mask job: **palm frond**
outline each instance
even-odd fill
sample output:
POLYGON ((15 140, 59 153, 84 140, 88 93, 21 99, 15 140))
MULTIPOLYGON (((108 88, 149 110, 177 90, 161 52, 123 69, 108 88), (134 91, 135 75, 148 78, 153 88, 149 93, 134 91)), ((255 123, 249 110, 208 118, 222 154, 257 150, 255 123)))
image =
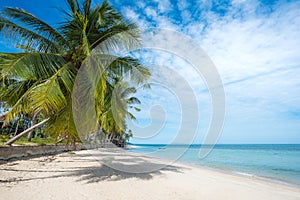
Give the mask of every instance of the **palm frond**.
POLYGON ((69 62, 70 63, 67 63, 60 69, 58 74, 56 73, 57 76, 69 93, 72 93, 74 82, 77 73, 77 69, 73 66, 73 64, 69 62))
POLYGON ((64 37, 56 30, 48 24, 45 22, 39 19, 33 15, 20 8, 15 8, 7 7, 1 13, 12 19, 18 20, 27 26, 31 28, 39 34, 50 40, 56 44, 60 44, 63 47, 67 45, 69 45, 68 44, 64 37))
POLYGON ((1 100, 6 102, 9 105, 13 105, 17 103, 18 101, 26 92, 33 84, 34 86, 35 81, 31 80, 11 80, 9 82, 11 83, 7 84, 1 84, 0 87, 0 98, 1 100))
POLYGON ((72 12, 72 14, 75 14, 76 12, 80 12, 80 8, 78 0, 67 0, 68 5, 70 9, 72 12))
POLYGON ((12 120, 21 115, 27 114, 32 112, 29 106, 28 105, 28 96, 32 88, 33 88, 37 85, 36 84, 32 84, 30 88, 25 91, 19 98, 11 107, 11 108, 7 113, 6 117, 5 118, 5 124, 7 124, 12 120))
POLYGON ((121 23, 119 22, 123 20, 123 19, 122 15, 118 12, 109 4, 107 0, 104 0, 102 4, 95 8, 98 10, 99 14, 98 24, 102 27, 105 28, 105 27, 109 27, 113 24, 121 23))
POLYGON ((100 29, 99 34, 89 35, 90 40, 92 41, 91 46, 92 49, 96 48, 95 51, 101 53, 112 53, 116 52, 125 51, 123 50, 129 51, 135 48, 141 47, 140 32, 137 28, 136 24, 132 23, 128 24, 129 23, 120 23, 107 28, 103 30, 100 29))
MULTIPOLYGON (((138 98, 134 97, 130 97, 127 101, 128 104, 141 104, 141 102, 138 98)), ((140 109, 135 109, 138 111, 140 111, 140 109)))
POLYGON ((125 99, 130 98, 130 96, 134 94, 135 92, 136 94, 136 88, 134 87, 129 87, 127 84, 125 90, 124 88, 121 94, 121 97, 125 99))
POLYGON ((139 84, 147 82, 147 81, 150 77, 151 74, 148 68, 147 68, 140 63, 139 60, 131 57, 118 57, 120 58, 116 58, 111 64, 108 69, 110 72, 116 74, 120 76, 124 76, 126 73, 129 77, 128 78, 134 83, 139 84))
POLYGON ((43 36, 33 31, 18 25, 2 17, 0 17, 0 34, 5 38, 12 43, 17 47, 21 45, 27 46, 41 52, 58 52, 59 50, 56 44, 50 40, 43 36))
POLYGON ((60 87, 57 79, 53 78, 45 82, 38 85, 32 89, 30 91, 28 95, 27 100, 29 103, 29 107, 36 112, 39 112, 44 114, 49 117, 50 115, 58 112, 67 105, 66 100, 64 95, 60 87))
POLYGON ((132 113, 128 112, 127 115, 130 120, 136 120, 136 118, 132 113))
POLYGON ((13 119, 17 116, 21 114, 36 113, 41 113, 48 117, 49 116, 54 113, 56 113, 66 106, 66 102, 64 94, 59 83, 61 81, 70 93, 73 86, 74 74, 70 72, 71 66, 67 62, 64 66, 57 70, 55 68, 55 73, 51 74, 51 76, 44 80, 39 79, 39 81, 27 80, 18 80, 14 83, 7 86, 2 89, 3 93, 1 95, 12 107, 7 116, 6 120, 7 122, 13 119))
POLYGON ((45 81, 45 82, 38 85, 31 90, 28 96, 28 100, 30 103, 30 108, 36 112, 40 112, 45 114, 47 116, 58 112, 67 105, 67 101, 64 93, 59 83, 60 80, 67 89, 69 93, 68 94, 72 91, 74 75, 70 70, 73 64, 67 63, 62 67, 50 78, 45 81))
POLYGON ((51 77, 59 68, 65 64, 65 61, 63 57, 57 54, 44 53, 36 52, 26 52, 24 53, 0 53, 1 67, 0 76, 0 80, 1 78, 10 77, 21 78, 26 80, 31 79, 36 80, 41 79, 45 79, 51 77))
POLYGON ((66 106, 59 112, 51 116, 51 117, 45 128, 45 132, 49 133, 51 136, 57 139, 67 137, 69 141, 70 140, 74 138, 79 139, 78 136, 76 128, 74 122, 72 110, 72 105, 70 97, 67 97, 67 106, 66 106))
POLYGON ((84 0, 83 4, 83 8, 85 16, 89 16, 90 15, 91 5, 91 1, 93 0, 84 0))

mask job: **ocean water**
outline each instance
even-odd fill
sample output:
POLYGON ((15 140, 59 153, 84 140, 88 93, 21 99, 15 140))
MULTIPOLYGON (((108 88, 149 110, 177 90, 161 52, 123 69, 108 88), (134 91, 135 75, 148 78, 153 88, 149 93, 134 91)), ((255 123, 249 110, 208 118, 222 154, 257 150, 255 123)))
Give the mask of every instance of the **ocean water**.
POLYGON ((286 184, 290 184, 300 186, 300 144, 268 144, 264 145, 260 144, 250 145, 216 145, 210 153, 205 158, 201 159, 199 157, 199 152, 200 148, 205 148, 205 146, 197 145, 186 146, 184 145, 150 145, 134 145, 133 148, 129 148, 128 151, 149 155, 154 154, 159 157, 173 160, 179 155, 181 155, 177 161, 196 166, 213 168, 228 172, 245 176, 261 178, 286 184))

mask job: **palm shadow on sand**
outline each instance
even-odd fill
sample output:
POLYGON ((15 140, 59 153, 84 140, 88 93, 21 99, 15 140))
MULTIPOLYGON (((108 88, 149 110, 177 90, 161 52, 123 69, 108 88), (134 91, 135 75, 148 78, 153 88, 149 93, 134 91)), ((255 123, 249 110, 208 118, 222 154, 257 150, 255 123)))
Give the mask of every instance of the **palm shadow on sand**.
POLYGON ((76 181, 87 183, 95 183, 101 181, 117 181, 132 178, 145 180, 149 180, 158 175, 162 175, 162 172, 166 171, 178 173, 183 173, 180 171, 184 168, 180 166, 167 165, 163 162, 154 159, 150 159, 146 157, 132 154, 120 154, 119 152, 101 151, 97 151, 100 153, 81 153, 74 155, 67 155, 73 158, 66 162, 87 162, 92 161, 92 165, 90 166, 68 167, 68 165, 62 167, 51 169, 23 169, 5 168, 0 170, 23 172, 27 172, 30 178, 12 178, 8 180, 0 180, 0 183, 8 182, 6 183, 40 180, 44 180, 63 177, 76 177, 76 181), (47 172, 47 177, 42 173, 47 172))

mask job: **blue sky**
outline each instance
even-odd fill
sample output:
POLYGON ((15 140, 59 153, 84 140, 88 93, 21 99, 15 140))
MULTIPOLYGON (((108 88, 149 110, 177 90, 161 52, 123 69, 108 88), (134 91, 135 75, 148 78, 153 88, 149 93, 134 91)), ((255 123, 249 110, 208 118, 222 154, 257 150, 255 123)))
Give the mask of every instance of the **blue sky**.
MULTIPOLYGON (((199 0, 187 1, 155 0, 151 1, 123 0, 111 0, 110 2, 125 16, 138 24, 143 29, 154 27, 165 28, 179 32, 190 37, 201 46, 214 63, 224 84, 226 99, 226 117, 222 133, 218 141, 220 143, 300 143, 300 21, 300 1, 273 1, 239 0, 217 1, 199 0)), ((181 124, 181 112, 180 101, 165 88, 155 85, 151 91, 139 90, 138 96, 142 101, 143 112, 136 113, 138 120, 132 126, 140 126, 139 132, 134 132, 135 137, 130 142, 143 143, 168 143, 176 134, 181 124), (161 130, 154 135, 149 134, 152 130, 147 128, 151 123, 163 125, 161 130)), ((182 75, 192 88, 197 100, 199 114, 198 131, 193 143, 201 143, 207 132, 212 114, 211 107, 211 99, 204 80, 193 72, 193 67, 183 59, 166 53, 146 51, 135 54, 147 65, 159 65, 166 66, 182 75)), ((61 20, 61 14, 54 7, 65 7, 64 0, 41 1, 29 0, 25 1, 17 0, 1 0, 0 7, 6 6, 21 7, 52 24, 61 20)), ((5 45, 5 41, 1 41, 0 51, 14 50, 5 45)))

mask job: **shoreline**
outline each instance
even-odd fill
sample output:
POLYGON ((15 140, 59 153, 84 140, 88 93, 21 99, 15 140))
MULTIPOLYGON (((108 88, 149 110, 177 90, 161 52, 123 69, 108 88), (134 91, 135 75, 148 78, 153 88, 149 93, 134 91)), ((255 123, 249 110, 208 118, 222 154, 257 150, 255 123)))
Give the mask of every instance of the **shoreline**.
POLYGON ((247 200, 259 199, 266 200, 300 200, 300 189, 293 187, 235 175, 219 172, 215 170, 200 168, 181 163, 170 163, 163 159, 146 156, 130 152, 123 152, 119 149, 101 148, 98 150, 87 150, 75 151, 75 154, 67 153, 20 160, 4 163, 0 165, 0 188, 1 196, 5 199, 44 199, 71 199, 75 200, 92 199, 128 199, 132 200, 145 199, 170 199, 179 200, 186 199, 247 200), (120 167, 124 167, 135 170, 141 167, 155 167, 161 163, 165 166, 155 171, 140 173, 130 173, 123 171, 119 171, 120 167))
MULTIPOLYGON (((178 164, 180 165, 192 167, 200 169, 207 170, 233 176, 246 178, 249 179, 261 181, 268 183, 275 184, 283 186, 291 187, 293 188, 300 189, 300 184, 295 183, 287 181, 288 180, 277 179, 273 177, 262 176, 253 174, 248 174, 250 173, 240 171, 236 171, 226 168, 221 168, 209 166, 204 165, 196 163, 185 161, 175 160, 177 161, 171 162, 171 166, 173 164, 178 164)), ((168 162, 172 161, 166 158, 158 157, 151 156, 146 154, 136 152, 132 152, 128 151, 130 153, 132 153, 138 155, 155 159, 158 159, 164 162, 168 162)), ((132 148, 141 148, 137 146, 132 148)))
MULTIPOLYGON (((261 174, 257 174, 254 172, 240 171, 236 169, 228 168, 228 167, 212 165, 208 163, 207 164, 203 163, 199 163, 191 161, 177 159, 175 162, 194 167, 204 169, 221 172, 221 173, 234 175, 244 177, 251 179, 255 179, 273 183, 291 187, 300 188, 300 183, 294 182, 291 180, 261 174)), ((130 153, 135 153, 140 154, 143 156, 151 156, 146 152, 130 151, 130 149, 134 149, 143 148, 143 146, 162 146, 162 144, 154 145, 150 144, 148 145, 142 144, 142 146, 136 145, 131 144, 128 148, 130 153)), ((240 146, 240 144, 220 144, 219 147, 228 146, 240 146)), ((258 146, 262 145, 264 146, 266 144, 244 144, 247 146, 258 146)), ((160 157, 158 156, 154 158, 156 158, 163 159, 167 161, 171 161, 164 157, 160 157)), ((274 144, 276 145, 300 145, 298 144, 274 144)), ((176 146, 186 146, 184 145, 173 145, 176 146)), ((273 144, 269 144, 267 145, 273 146, 275 145, 273 144)), ((199 146, 198 143, 197 145, 193 145, 195 146, 199 146)))
POLYGON ((246 172, 236 171, 228 169, 215 167, 207 166, 199 164, 193 163, 183 162, 179 162, 179 163, 197 168, 210 170, 215 171, 222 173, 236 176, 241 177, 249 178, 250 179, 254 179, 267 182, 281 185, 286 186, 298 188, 300 189, 300 184, 295 183, 287 181, 288 180, 277 179, 273 177, 262 176, 253 174, 250 174, 246 172))

